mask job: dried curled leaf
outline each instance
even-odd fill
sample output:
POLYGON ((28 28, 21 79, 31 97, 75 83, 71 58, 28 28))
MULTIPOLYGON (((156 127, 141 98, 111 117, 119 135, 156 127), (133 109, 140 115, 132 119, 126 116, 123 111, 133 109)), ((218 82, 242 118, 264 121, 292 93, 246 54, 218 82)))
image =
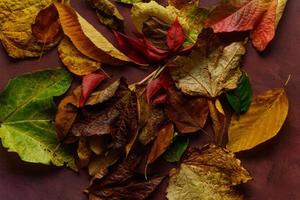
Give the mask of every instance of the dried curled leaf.
POLYGON ((58 53, 61 60, 65 66, 66 66, 69 71, 79 76, 81 76, 89 74, 99 69, 101 64, 102 63, 93 60, 89 58, 77 50, 76 48, 70 40, 69 38, 65 37, 64 38, 60 43, 58 47, 58 53))
POLYGON ((174 68, 170 68, 171 75, 177 87, 183 92, 189 95, 196 96, 201 95, 199 96, 215 97, 219 96, 223 91, 236 88, 239 80, 242 73, 239 67, 241 58, 246 52, 243 42, 234 42, 226 46, 220 45, 217 38, 209 30, 203 32, 199 37, 198 41, 192 52, 190 57, 181 56, 176 58, 170 65, 174 68))
POLYGON ((119 64, 125 61, 130 61, 129 58, 122 53, 118 50, 99 32, 89 23, 82 17, 72 8, 68 5, 58 3, 54 3, 55 6, 59 14, 60 21, 64 32, 70 39, 75 46, 81 53, 90 58, 94 60, 102 63, 113 64, 119 64))
POLYGON ((269 90, 261 94, 254 98, 248 110, 245 114, 240 116, 236 115, 233 116, 229 127, 229 131, 227 148, 234 152, 237 152, 250 149, 274 137, 279 131, 284 123, 288 113, 288 108, 289 106, 287 97, 284 89, 281 88, 269 90))
POLYGON ((79 168, 85 167, 89 164, 91 156, 92 156, 92 152, 89 148, 88 143, 88 141, 86 137, 82 137, 79 139, 77 151, 78 161, 79 168))
POLYGON ((59 103, 55 118, 55 126, 57 135, 59 139, 59 140, 63 140, 67 135, 73 124, 77 116, 78 112, 79 101, 81 94, 81 87, 76 87, 73 91, 71 95, 67 96, 63 99, 59 103))
POLYGON ((39 42, 32 34, 31 26, 34 22, 37 15, 39 11, 45 8, 56 0, 45 0, 41 1, 37 0, 26 0, 20 1, 4 0, 0 0, 0 39, 3 45, 9 56, 16 58, 35 57, 39 57, 42 53, 42 52, 50 49, 57 44, 59 40, 55 40, 53 43, 45 45, 45 44, 39 42))
POLYGON ((173 169, 170 173, 170 178, 166 196, 170 200, 196 200, 194 199, 209 200, 213 199, 216 200, 243 200, 242 196, 234 190, 233 186, 249 181, 251 178, 249 174, 241 165, 240 160, 236 159, 233 153, 230 152, 225 149, 212 145, 207 145, 200 149, 193 149, 188 152, 179 169, 173 169))
POLYGON ((90 4, 96 11, 99 21, 103 24, 115 30, 122 31, 124 28, 124 19, 122 15, 120 13, 115 5, 108 0, 87 0, 90 4))
POLYGON ((168 99, 167 103, 165 107, 165 111, 168 117, 176 126, 180 133, 192 133, 197 131, 203 128, 206 122, 209 110, 208 108, 207 99, 199 97, 195 98, 190 98, 185 96, 175 88, 170 88, 168 91, 168 99))

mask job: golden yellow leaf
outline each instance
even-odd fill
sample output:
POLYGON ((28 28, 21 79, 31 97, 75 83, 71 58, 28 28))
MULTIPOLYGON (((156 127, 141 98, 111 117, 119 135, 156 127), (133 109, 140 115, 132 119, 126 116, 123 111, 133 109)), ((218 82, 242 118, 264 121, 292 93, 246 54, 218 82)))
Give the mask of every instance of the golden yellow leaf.
POLYGON ((170 200, 243 200, 242 196, 234 190, 233 186, 249 181, 251 178, 247 170, 242 167, 240 160, 235 158, 234 154, 225 149, 212 145, 207 145, 200 149, 194 148, 188 152, 179 169, 175 169, 171 170, 169 184, 167 190, 167 198, 170 200))
POLYGON ((89 74, 95 71, 100 68, 100 62, 95 61, 91 59, 79 52, 69 39, 66 36, 60 43, 58 47, 58 53, 60 58, 63 63, 68 69, 71 72, 77 75, 81 76, 89 74))
POLYGON ((45 45, 37 41, 37 39, 32 36, 31 26, 34 22, 36 16, 40 10, 48 6, 56 0, 53 0, 15 0, 0 0, 0 39, 5 49, 9 55, 14 58, 37 57, 41 55, 42 51, 46 51, 54 46, 58 43, 59 39, 53 43, 45 45))
POLYGON ((233 116, 229 127, 229 131, 227 148, 233 152, 237 152, 250 149, 270 139, 276 135, 279 131, 284 123, 288 113, 288 100, 285 91, 281 88, 269 90, 257 96, 253 101, 250 106, 248 111, 243 115, 238 116, 236 115, 233 116))
POLYGON ((113 46, 109 41, 88 22, 82 17, 72 8, 68 5, 59 3, 55 3, 55 5, 59 14, 60 21, 64 32, 70 39, 74 45, 81 53, 94 60, 102 63, 113 64, 120 64, 125 61, 130 61, 130 59, 113 46))

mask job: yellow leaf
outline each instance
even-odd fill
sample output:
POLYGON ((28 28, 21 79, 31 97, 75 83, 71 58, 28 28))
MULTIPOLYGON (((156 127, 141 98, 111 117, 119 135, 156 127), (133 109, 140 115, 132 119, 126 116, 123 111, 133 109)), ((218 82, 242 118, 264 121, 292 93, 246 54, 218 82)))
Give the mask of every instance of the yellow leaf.
POLYGON ((288 100, 284 89, 280 88, 266 91, 255 98, 251 104, 248 112, 243 115, 239 116, 235 115, 232 118, 229 128, 229 132, 227 148, 233 152, 237 152, 250 149, 274 137, 279 131, 284 123, 288 113, 288 100))
POLYGON ((55 3, 55 5, 59 14, 60 21, 64 32, 70 39, 74 45, 81 53, 94 60, 102 63, 113 64, 120 64, 125 61, 130 61, 130 59, 113 46, 109 41, 88 22, 82 17, 72 8, 68 5, 59 3, 55 3))
POLYGON ((249 181, 251 178, 247 170, 242 167, 240 160, 235 158, 234 154, 225 149, 212 145, 207 145, 200 149, 196 148, 189 150, 179 169, 175 169, 171 170, 169 184, 167 190, 167 199, 170 200, 243 200, 242 196, 234 190, 233 186, 249 181))
POLYGON ((69 39, 66 36, 61 42, 59 46, 58 47, 58 53, 60 58, 63 63, 68 69, 71 72, 77 75, 81 76, 89 74, 95 71, 100 68, 100 63, 91 59, 79 52, 69 39))

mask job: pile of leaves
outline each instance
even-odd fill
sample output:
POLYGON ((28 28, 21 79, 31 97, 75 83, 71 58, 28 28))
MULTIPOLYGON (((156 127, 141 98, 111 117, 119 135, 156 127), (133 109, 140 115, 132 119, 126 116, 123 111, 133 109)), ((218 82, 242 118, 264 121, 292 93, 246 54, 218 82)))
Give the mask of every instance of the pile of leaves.
POLYGON ((0 2, 0 40, 9 56, 19 59, 41 56, 49 50, 58 46, 58 54, 65 68, 55 68, 23 75, 11 80, 0 96, 0 136, 3 146, 10 151, 18 153, 21 159, 28 162, 70 167, 74 170, 87 169, 92 181, 86 190, 90 200, 111 199, 128 199, 141 200, 146 198, 164 181, 168 182, 166 198, 170 200, 243 199, 242 195, 234 187, 252 179, 248 171, 241 166, 241 161, 236 158, 234 153, 251 149, 276 136, 283 125, 288 113, 288 101, 284 87, 271 89, 253 97, 249 76, 241 67, 243 57, 246 53, 246 45, 250 38, 254 47, 259 51, 263 51, 275 36, 275 32, 287 1, 283 0, 242 0, 232 1, 222 0, 212 8, 202 8, 197 0, 187 1, 170 0, 167 6, 163 6, 154 1, 145 3, 138 0, 121 0, 117 3, 130 4, 132 22, 137 30, 131 35, 124 32, 124 18, 113 2, 106 0, 88 0, 87 2, 96 13, 100 22, 113 32, 117 46, 112 44, 73 8, 68 1, 47 0, 43 1, 26 0, 21 2, 6 0, 0 2), (124 77, 114 81, 102 68, 103 63, 110 66, 123 65, 127 63, 144 68, 154 68, 153 72, 140 82, 129 84, 124 77), (214 133, 207 145, 200 147, 188 147, 193 135, 206 134, 204 130, 205 126, 211 126, 214 133), (162 158, 167 162, 174 163, 168 175, 150 168, 162 158), (75 76, 81 80, 80 84, 71 82, 75 76), (232 32, 241 34, 237 37, 228 37, 232 32))

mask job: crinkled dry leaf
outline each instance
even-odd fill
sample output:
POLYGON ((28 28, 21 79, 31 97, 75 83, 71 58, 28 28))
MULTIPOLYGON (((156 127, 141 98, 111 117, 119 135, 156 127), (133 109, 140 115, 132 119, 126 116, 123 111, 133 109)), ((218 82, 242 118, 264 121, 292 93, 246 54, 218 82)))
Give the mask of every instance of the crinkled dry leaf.
POLYGON ((92 152, 89 148, 89 146, 88 141, 86 137, 81 137, 79 140, 77 151, 78 161, 79 168, 85 167, 89 164, 91 156, 92 156, 92 152))
POLYGON ((53 69, 35 72, 36 73, 22 75, 10 81, 6 88, 0 95, 0 137, 2 141, 3 147, 7 148, 9 152, 17 152, 21 159, 27 162, 48 164, 52 163, 57 166, 63 166, 65 163, 69 166, 75 169, 75 164, 70 149, 59 143, 56 136, 54 124, 51 122, 54 120, 55 110, 55 105, 53 101, 53 97, 63 95, 71 85, 72 78, 66 70, 58 68, 59 69, 53 69))
POLYGON ((198 131, 203 128, 206 122, 209 110, 208 108, 207 99, 201 97, 193 98, 185 96, 179 91, 175 87, 168 89, 168 99, 167 103, 165 107, 165 111, 168 117, 176 126, 180 133, 192 133, 198 131))
POLYGON ((245 46, 244 42, 234 42, 224 47, 221 45, 215 45, 218 44, 214 36, 209 36, 214 33, 206 33, 210 31, 206 31, 200 35, 196 45, 193 50, 190 57, 183 56, 177 57, 170 65, 174 68, 170 68, 171 75, 177 87, 183 92, 189 95, 195 96, 199 96, 215 97, 220 95, 224 90, 235 89, 242 73, 239 67, 241 58, 246 52, 245 46))
POLYGON ((74 45, 81 53, 90 58, 94 60, 102 63, 113 64, 119 64, 125 61, 130 61, 129 58, 122 53, 117 49, 99 32, 89 23, 82 17, 72 8, 68 5, 57 3, 53 5, 55 5, 59 14, 60 21, 64 32, 70 39, 74 45))
POLYGON ((68 69, 71 72, 79 76, 81 76, 89 74, 99 69, 101 65, 101 63, 93 60, 89 58, 77 50, 76 48, 70 40, 66 37, 64 37, 64 38, 60 43, 58 47, 58 53, 60 58, 63 63, 68 69))
POLYGON ((87 0, 90 4, 96 11, 99 21, 103 24, 115 30, 122 31, 124 28, 124 19, 120 12, 118 10, 116 6, 108 0, 87 0))
POLYGON ((249 174, 241 165, 240 160, 236 159, 233 153, 230 152, 225 149, 212 145, 207 145, 200 149, 194 149, 190 150, 180 167, 180 169, 173 169, 170 174, 169 185, 167 189, 167 198, 170 200, 193 200, 197 199, 206 200, 243 200, 242 196, 234 190, 233 186, 249 181, 251 178, 249 174))
POLYGON ((174 135, 174 127, 172 123, 168 123, 168 124, 161 128, 158 133, 156 138, 152 146, 149 154, 147 160, 146 167, 147 169, 147 165, 151 164, 160 156, 165 152, 172 142, 174 135))
POLYGON ((192 4, 190 5, 186 5, 183 9, 179 10, 172 6, 163 7, 163 6, 154 1, 151 1, 147 3, 135 3, 131 11, 131 16, 134 24, 138 31, 142 33, 143 27, 145 22, 152 18, 156 18, 170 25, 174 22, 177 17, 179 21, 183 28, 185 35, 187 44, 195 43, 197 39, 198 35, 201 31, 203 22, 206 17, 207 13, 203 9, 199 9, 197 5, 192 4))
POLYGON ((289 106, 287 97, 284 89, 281 88, 269 90, 261 94, 254 98, 248 110, 245 114, 240 116, 236 115, 232 117, 230 126, 229 127, 229 131, 227 148, 234 152, 237 152, 250 149, 274 137, 279 131, 284 123, 288 113, 288 108, 289 106))
POLYGON ((5 49, 9 55, 14 58, 37 57, 41 56, 42 52, 48 50, 57 44, 59 40, 56 41, 48 45, 41 43, 32 35, 31 24, 34 24, 35 18, 39 11, 48 6, 56 0, 24 0, 20 1, 16 0, 0 0, 0 39, 5 49))
POLYGON ((55 126, 57 135, 60 140, 63 140, 67 135, 75 120, 77 116, 80 96, 81 94, 81 87, 76 87, 73 91, 71 95, 67 96, 63 99, 59 103, 55 118, 55 126))
POLYGON ((121 154, 120 150, 116 149, 117 150, 109 150, 107 154, 103 154, 99 156, 95 156, 91 158, 91 161, 88 167, 89 175, 98 177, 97 176, 98 174, 102 174, 109 166, 111 166, 116 163, 119 159, 121 155, 121 154))
POLYGON ((99 91, 97 91, 91 94, 87 101, 85 105, 91 105, 100 104, 108 100, 114 96, 116 92, 120 85, 120 80, 118 80, 116 81, 104 89, 99 91))

